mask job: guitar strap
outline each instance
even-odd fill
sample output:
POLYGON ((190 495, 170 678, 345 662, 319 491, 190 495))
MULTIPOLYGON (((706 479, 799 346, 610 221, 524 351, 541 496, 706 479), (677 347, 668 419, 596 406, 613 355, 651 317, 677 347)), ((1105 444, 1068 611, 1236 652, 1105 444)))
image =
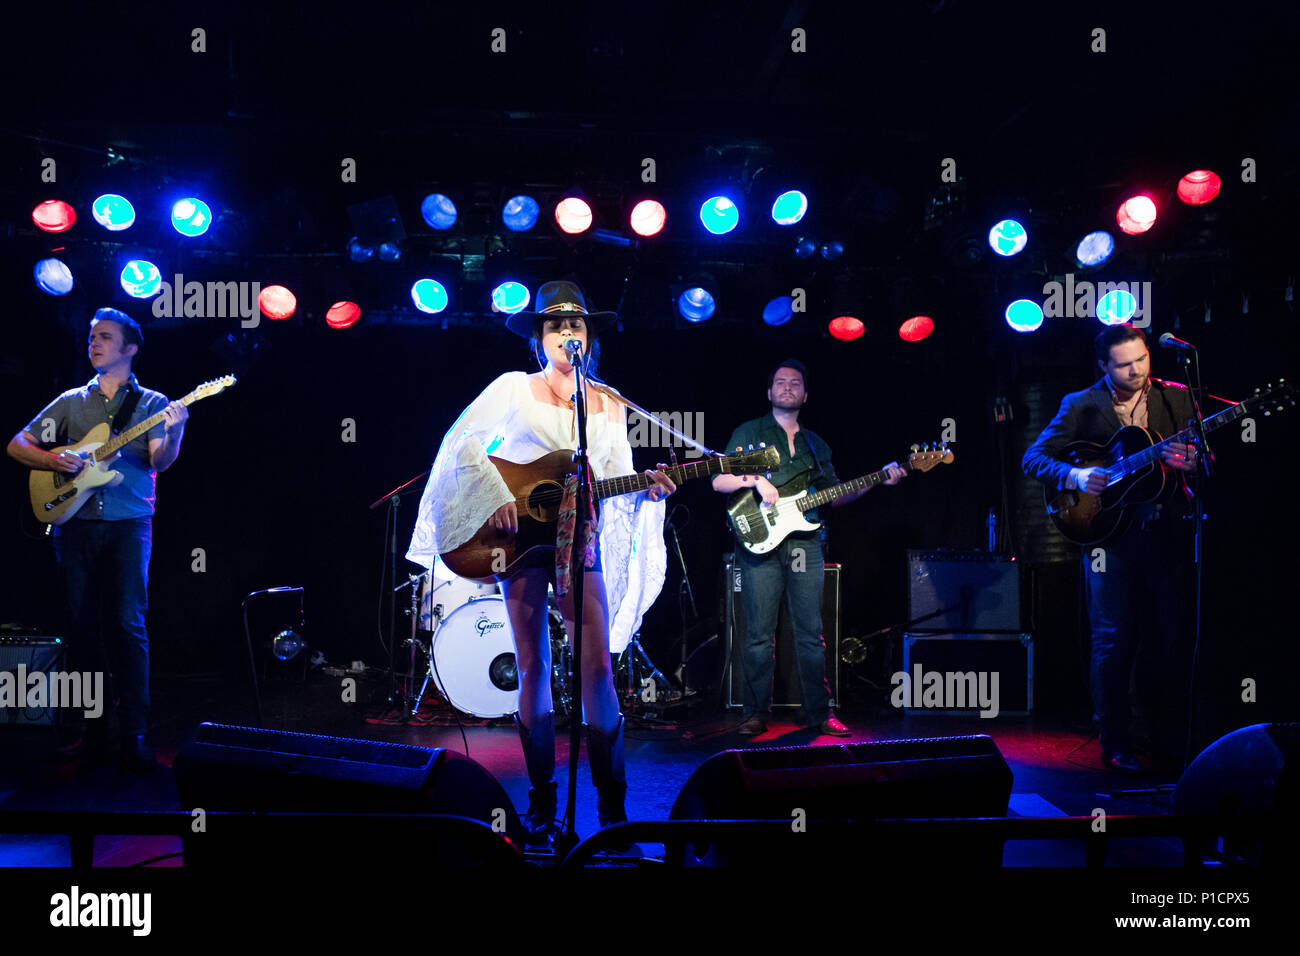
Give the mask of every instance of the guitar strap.
POLYGON ((125 397, 122 404, 112 420, 110 427, 112 434, 118 435, 129 421, 141 397, 141 391, 133 388, 125 397))

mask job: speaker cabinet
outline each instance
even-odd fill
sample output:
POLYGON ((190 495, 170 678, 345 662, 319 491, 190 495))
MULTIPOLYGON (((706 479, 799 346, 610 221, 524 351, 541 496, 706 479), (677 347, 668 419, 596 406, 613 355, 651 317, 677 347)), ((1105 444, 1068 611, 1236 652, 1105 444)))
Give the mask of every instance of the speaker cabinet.
MULTIPOLYGON (((993 817, 1006 815, 1014 775, 990 736, 968 736, 797 747, 724 751, 705 761, 685 783, 670 813, 670 819, 707 820, 757 819, 790 821, 799 809, 808 823, 804 838, 816 832, 814 821, 861 821, 861 844, 850 849, 863 853, 934 852, 996 867, 1001 862, 1001 840, 956 846, 949 835, 934 836, 935 846, 925 846, 927 832, 922 823, 897 846, 885 846, 865 822, 875 819, 914 818, 993 817)), ((693 862, 720 864, 771 862, 772 845, 695 846, 693 862)), ((836 845, 821 848, 843 861, 850 851, 841 838, 836 845)), ((792 852, 803 853, 798 840, 791 843, 792 852)))
MULTIPOLYGON (((482 766, 455 751, 363 740, 203 723, 179 752, 173 765, 182 808, 214 811, 310 812, 332 814, 396 813, 415 814, 447 814, 474 818, 502 830, 518 846, 523 847, 523 828, 504 789, 482 766)), ((209 841, 196 839, 193 845, 210 850, 209 841)), ((321 834, 322 845, 331 845, 326 833, 321 834)), ((295 852, 323 849, 297 846, 295 852)))
POLYGON ((910 618, 909 630, 941 632, 1004 631, 1017 632, 1021 630, 1019 565, 1006 556, 978 551, 910 551, 908 555, 910 618))
MULTIPOLYGON (((743 707, 744 670, 743 648, 746 631, 742 573, 731 554, 724 560, 724 623, 727 640, 727 663, 723 678, 724 700, 728 710, 743 707)), ((826 563, 822 604, 822 635, 825 648, 825 676, 830 689, 832 707, 840 706, 839 664, 841 565, 826 563)), ((788 602, 783 598, 778 614, 776 637, 776 653, 772 702, 774 708, 793 709, 802 706, 802 696, 794 650, 788 602)))
MULTIPOLYGON (((40 672, 45 675, 47 689, 52 688, 51 674, 65 669, 66 648, 61 638, 52 636, 0 634, 0 671, 14 675, 8 679, 16 689, 20 673, 27 676, 40 672)), ((0 706, 0 726, 22 727, 43 726, 51 727, 62 724, 61 715, 67 710, 79 719, 90 704, 80 710, 54 706, 47 692, 46 704, 42 706, 0 706)))

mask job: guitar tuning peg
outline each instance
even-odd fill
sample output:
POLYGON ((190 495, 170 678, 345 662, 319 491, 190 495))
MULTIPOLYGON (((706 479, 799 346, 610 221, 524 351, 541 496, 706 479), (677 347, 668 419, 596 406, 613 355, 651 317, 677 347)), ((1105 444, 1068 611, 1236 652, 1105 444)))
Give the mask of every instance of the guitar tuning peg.
POLYGON ((918 453, 920 450, 920 445, 913 443, 910 447, 910 451, 913 453, 918 453))
POLYGON ((754 450, 754 446, 751 442, 748 446, 748 450, 754 450))

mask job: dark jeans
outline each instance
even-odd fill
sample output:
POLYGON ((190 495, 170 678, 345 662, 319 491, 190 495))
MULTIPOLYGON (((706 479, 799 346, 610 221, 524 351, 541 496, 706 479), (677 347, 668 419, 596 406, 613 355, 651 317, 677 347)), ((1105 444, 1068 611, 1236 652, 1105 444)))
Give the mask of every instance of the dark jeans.
MULTIPOLYGON (((151 517, 111 521, 73 518, 53 530, 54 547, 65 589, 68 609, 70 670, 111 673, 113 680, 105 683, 110 700, 118 698, 120 731, 126 737, 146 734, 149 710, 149 650, 145 622, 148 569, 151 551, 151 517)), ((105 707, 105 717, 112 707, 105 707)))
POLYGON ((804 713, 810 723, 819 724, 830 716, 830 693, 825 674, 825 647, 822 637, 823 553, 817 537, 791 535, 775 550, 759 557, 738 546, 735 560, 741 571, 746 627, 744 658, 743 714, 746 719, 770 711, 773 690, 776 624, 783 594, 788 603, 804 713))
POLYGON ((1187 695, 1194 622, 1194 568, 1190 520, 1166 518, 1132 529, 1100 546, 1084 547, 1082 556, 1089 587, 1089 607, 1092 631, 1091 666, 1091 691, 1103 752, 1134 752, 1130 703, 1131 685, 1148 725, 1155 756, 1166 759, 1181 757, 1187 729, 1187 695), (1095 570, 1093 552, 1099 547, 1104 551, 1105 570, 1095 570))

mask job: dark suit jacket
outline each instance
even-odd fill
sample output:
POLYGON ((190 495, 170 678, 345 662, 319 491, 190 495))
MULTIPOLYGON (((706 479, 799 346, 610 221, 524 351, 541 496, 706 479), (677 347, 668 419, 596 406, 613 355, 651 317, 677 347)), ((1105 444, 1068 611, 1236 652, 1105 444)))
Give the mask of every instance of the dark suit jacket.
MULTIPOLYGON (((1058 413, 1024 455, 1022 466, 1025 473, 1058 490, 1063 489, 1071 467, 1060 456, 1067 445, 1076 440, 1106 444, 1121 426, 1113 407, 1111 393, 1103 377, 1088 389, 1068 394, 1063 398, 1058 413)), ((1148 430, 1166 437, 1187 426, 1193 415, 1192 403, 1185 387, 1153 378, 1147 398, 1148 414, 1148 430)), ((1181 473, 1170 471, 1181 480, 1173 483, 1175 489, 1183 489, 1183 495, 1173 495, 1173 501, 1185 500, 1186 492, 1181 473)))

